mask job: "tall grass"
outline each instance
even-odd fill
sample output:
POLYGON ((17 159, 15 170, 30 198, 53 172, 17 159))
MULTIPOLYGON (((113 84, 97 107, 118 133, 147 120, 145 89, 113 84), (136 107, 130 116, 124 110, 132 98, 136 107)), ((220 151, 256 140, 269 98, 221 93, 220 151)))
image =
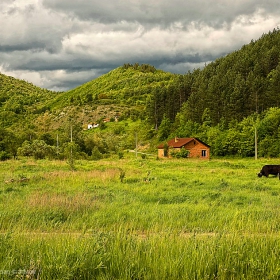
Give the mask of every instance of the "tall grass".
POLYGON ((279 243, 279 193, 280 181, 275 177, 259 178, 255 175, 268 160, 233 159, 229 160, 220 159, 208 161, 190 160, 147 160, 131 158, 127 159, 105 160, 88 162, 82 161, 76 163, 76 171, 71 171, 65 162, 24 160, 0 162, 0 278, 7 279, 30 278, 37 279, 275 279, 280 278, 279 243))
MULTIPOLYGON (((151 234, 144 236, 136 236, 124 229, 113 232, 93 232, 89 235, 69 234, 35 235, 9 234, 1 237, 2 248, 1 253, 1 271, 20 276, 31 272, 39 279, 227 279, 278 279, 280 270, 279 239, 274 236, 245 236, 232 234, 226 235, 197 235, 182 236, 171 234, 151 234)), ((15 277, 16 275, 4 275, 8 280, 11 276, 15 277)))

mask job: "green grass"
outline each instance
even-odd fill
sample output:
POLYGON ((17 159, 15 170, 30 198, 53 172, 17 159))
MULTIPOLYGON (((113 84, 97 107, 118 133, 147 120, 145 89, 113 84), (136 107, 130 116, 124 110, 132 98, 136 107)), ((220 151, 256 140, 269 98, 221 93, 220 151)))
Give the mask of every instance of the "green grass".
POLYGON ((125 159, 110 159, 98 161, 80 161, 76 163, 76 171, 71 171, 67 163, 60 161, 38 161, 22 159, 15 161, 0 162, 0 274, 3 279, 36 279, 38 272, 40 279, 276 279, 280 277, 279 239, 280 227, 279 218, 280 180, 272 176, 268 178, 258 178, 257 174, 263 165, 271 161, 265 159, 214 159, 209 161, 191 160, 177 160, 135 159, 126 155, 125 159), (121 181, 120 174, 125 175, 121 181))

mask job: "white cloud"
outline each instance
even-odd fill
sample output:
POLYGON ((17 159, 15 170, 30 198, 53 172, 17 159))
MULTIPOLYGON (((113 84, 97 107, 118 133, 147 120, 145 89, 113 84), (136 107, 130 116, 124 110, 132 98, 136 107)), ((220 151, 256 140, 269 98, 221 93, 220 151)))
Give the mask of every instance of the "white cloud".
POLYGON ((233 2, 228 0, 204 0, 190 1, 176 0, 172 1, 162 0, 117 0, 113 1, 81 0, 77 1, 69 0, 29 0, 25 1, 19 0, 10 1, 5 0, 0 2, 0 24, 2 28, 0 35, 0 56, 1 66, 0 71, 18 78, 25 79, 41 87, 62 90, 74 87, 125 63, 148 63, 167 71, 179 73, 184 73, 195 68, 202 67, 211 60, 238 49, 243 45, 257 39, 280 24, 280 9, 278 1, 274 0, 263 1, 243 0, 237 0, 233 2))

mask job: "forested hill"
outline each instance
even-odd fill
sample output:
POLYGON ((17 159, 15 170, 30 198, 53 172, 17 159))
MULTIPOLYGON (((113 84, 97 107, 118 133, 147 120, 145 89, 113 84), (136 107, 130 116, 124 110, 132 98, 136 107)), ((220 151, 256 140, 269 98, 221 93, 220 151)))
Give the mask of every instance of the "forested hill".
POLYGON ((202 70, 198 69, 183 75, 177 75, 159 70, 150 65, 144 64, 126 64, 98 78, 69 91, 62 93, 53 93, 36 87, 29 83, 1 75, 0 92, 0 106, 6 113, 11 111, 10 116, 24 112, 61 111, 71 107, 79 107, 118 104, 130 109, 136 117, 146 118, 155 128, 159 127, 165 115, 173 124, 178 113, 184 114, 185 118, 201 124, 206 116, 213 126, 222 121, 228 123, 234 119, 239 121, 255 112, 260 113, 268 108, 279 106, 280 71, 279 61, 280 53, 280 30, 273 30, 256 41, 252 41, 240 49, 205 66, 202 70))
POLYGON ((38 114, 46 109, 45 105, 47 101, 52 99, 61 93, 54 92, 35 86, 28 82, 4 75, 0 73, 0 123, 1 127, 7 127, 15 123, 20 123, 21 119, 29 115, 38 114))
POLYGON ((159 90, 169 86, 169 85, 174 83, 174 80, 178 75, 162 71, 157 69, 153 66, 146 64, 139 65, 138 62, 134 64, 125 64, 105 74, 74 89, 68 91, 54 100, 50 101, 50 107, 58 109, 67 106, 76 106, 96 104, 120 104, 132 106, 139 105, 146 105, 146 100, 148 96, 150 96, 155 88, 159 90))
POLYGON ((247 45, 243 46, 239 51, 236 51, 207 65, 203 70, 197 70, 185 76, 185 80, 192 80, 190 97, 185 105, 184 111, 187 118, 200 123, 203 121, 203 116, 206 112, 212 123, 217 124, 222 119, 228 122, 234 119, 239 121, 255 112, 260 113, 270 107, 278 107, 280 104, 280 67, 279 63, 280 59, 280 30, 275 30, 264 35, 258 41, 252 41, 247 45))

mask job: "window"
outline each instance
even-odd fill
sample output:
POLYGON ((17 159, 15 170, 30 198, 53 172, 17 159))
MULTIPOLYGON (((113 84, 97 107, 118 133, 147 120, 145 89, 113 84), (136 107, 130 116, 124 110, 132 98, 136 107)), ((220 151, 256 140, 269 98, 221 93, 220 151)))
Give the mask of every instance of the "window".
POLYGON ((202 157, 206 157, 207 155, 207 151, 206 150, 202 150, 202 154, 201 155, 202 157))

